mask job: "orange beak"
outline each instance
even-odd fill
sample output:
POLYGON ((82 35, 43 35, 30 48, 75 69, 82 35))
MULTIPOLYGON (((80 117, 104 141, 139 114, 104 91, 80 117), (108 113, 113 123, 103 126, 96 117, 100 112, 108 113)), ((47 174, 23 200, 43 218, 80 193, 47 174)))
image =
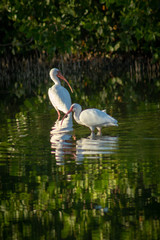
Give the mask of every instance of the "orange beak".
POLYGON ((57 76, 58 77, 63 80, 67 83, 72 93, 73 93, 73 91, 69 83, 66 79, 61 73, 62 72, 58 71, 57 76))
POLYGON ((69 110, 64 116, 61 121, 61 126, 66 116, 71 112, 72 112, 73 108, 73 106, 71 106, 71 108, 69 110))

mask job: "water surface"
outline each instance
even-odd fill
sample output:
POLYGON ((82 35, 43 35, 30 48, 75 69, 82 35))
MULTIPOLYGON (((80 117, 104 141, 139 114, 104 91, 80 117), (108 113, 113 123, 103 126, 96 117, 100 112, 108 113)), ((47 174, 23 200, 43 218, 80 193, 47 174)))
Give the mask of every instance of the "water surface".
POLYGON ((48 102, 42 103, 37 101, 29 100, 19 107, 17 111, 1 110, 2 117, 0 124, 1 131, 0 148, 0 238, 5 240, 12 239, 121 239, 159 239, 160 235, 160 163, 160 139, 159 134, 160 124, 159 120, 160 114, 160 102, 143 102, 131 105, 127 103, 119 104, 110 104, 108 108, 119 123, 118 127, 102 128, 102 135, 91 134, 89 129, 79 125, 70 117, 64 120, 63 126, 56 121, 57 113, 49 107, 48 102))

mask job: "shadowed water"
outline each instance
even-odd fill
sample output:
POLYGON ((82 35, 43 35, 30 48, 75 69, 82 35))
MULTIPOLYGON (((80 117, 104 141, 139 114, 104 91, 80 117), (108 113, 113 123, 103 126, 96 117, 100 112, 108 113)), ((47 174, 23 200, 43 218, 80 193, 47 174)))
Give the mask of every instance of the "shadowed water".
POLYGON ((4 111, 1 120, 0 165, 0 235, 1 239, 102 239, 159 239, 160 233, 160 205, 159 201, 160 187, 160 139, 159 134, 160 124, 159 120, 160 112, 160 103, 140 103, 131 107, 127 104, 110 106, 113 110, 114 117, 119 121, 119 127, 102 128, 102 135, 91 134, 89 129, 76 123, 70 115, 63 123, 56 121, 57 115, 56 111, 50 111, 45 104, 39 103, 39 107, 27 110, 26 106, 21 106, 20 111, 11 115, 4 111))

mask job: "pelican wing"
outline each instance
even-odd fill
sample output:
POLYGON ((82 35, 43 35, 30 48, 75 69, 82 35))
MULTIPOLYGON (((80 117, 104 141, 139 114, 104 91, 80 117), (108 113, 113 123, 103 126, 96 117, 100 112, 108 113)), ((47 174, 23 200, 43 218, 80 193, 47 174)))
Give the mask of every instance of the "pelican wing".
POLYGON ((57 85, 55 85, 50 88, 49 87, 48 94, 49 98, 53 106, 59 110, 65 113, 68 113, 66 112, 70 109, 71 103, 71 98, 69 93, 67 89, 66 90, 63 86, 57 85))

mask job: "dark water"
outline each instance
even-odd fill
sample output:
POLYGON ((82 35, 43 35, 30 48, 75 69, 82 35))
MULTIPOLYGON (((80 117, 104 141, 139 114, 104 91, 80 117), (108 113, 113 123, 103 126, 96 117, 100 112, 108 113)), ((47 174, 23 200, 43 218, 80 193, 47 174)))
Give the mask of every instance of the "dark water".
MULTIPOLYGON (((41 101, 35 98, 26 100, 23 104, 19 105, 16 110, 13 106, 1 108, 0 135, 0 239, 8 240, 31 239, 35 240, 46 239, 126 239, 153 239, 158 240, 160 236, 160 120, 160 102, 143 101, 131 104, 124 102, 108 103, 107 112, 117 119, 120 127, 103 128, 101 136, 91 134, 89 129, 75 123, 71 118, 65 120, 62 128, 56 120, 57 114, 49 105, 49 100, 41 101)), ((98 101, 96 107, 100 107, 98 101)))

